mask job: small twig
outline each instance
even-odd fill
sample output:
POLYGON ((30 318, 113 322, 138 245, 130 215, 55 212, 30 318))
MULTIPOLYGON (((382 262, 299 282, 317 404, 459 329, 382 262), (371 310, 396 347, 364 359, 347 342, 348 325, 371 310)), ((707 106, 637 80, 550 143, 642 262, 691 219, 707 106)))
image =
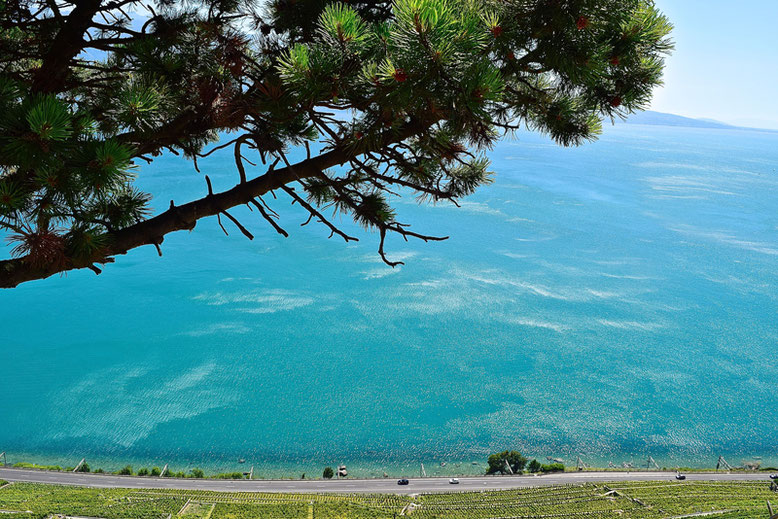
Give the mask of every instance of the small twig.
POLYGON ((225 210, 221 212, 230 219, 249 240, 253 240, 254 237, 239 221, 225 210))
POLYGON ((380 241, 379 245, 378 252, 384 262, 388 265, 393 268, 397 266, 404 265, 404 262, 400 261, 395 262, 391 261, 387 258, 384 250, 384 246, 386 234, 386 227, 379 227, 380 241))
POLYGON ((220 215, 221 214, 217 213, 217 221, 219 225, 225 234, 225 235, 229 236, 229 234, 223 225, 221 221, 220 215))
POLYGON ((240 150, 242 143, 242 139, 236 139, 234 150, 234 154, 235 162, 239 172, 240 182, 243 185, 247 180, 245 169, 243 162, 243 158, 241 154, 240 150))
POLYGON ((288 233, 276 223, 273 219, 265 210, 263 206, 259 204, 256 200, 251 200, 251 203, 255 205, 259 211, 262 216, 272 225, 277 232, 285 237, 289 237, 288 233))
MULTIPOLYGON (((347 244, 350 241, 359 241, 358 238, 348 235, 339 229, 325 218, 322 214, 309 204, 296 193, 292 187, 282 186, 281 188, 294 199, 293 204, 295 201, 298 203, 304 208, 313 216, 317 217, 319 221, 330 228, 331 232, 329 238, 336 234, 342 237, 347 244)), ((307 225, 310 221, 310 217, 302 226, 307 225)))

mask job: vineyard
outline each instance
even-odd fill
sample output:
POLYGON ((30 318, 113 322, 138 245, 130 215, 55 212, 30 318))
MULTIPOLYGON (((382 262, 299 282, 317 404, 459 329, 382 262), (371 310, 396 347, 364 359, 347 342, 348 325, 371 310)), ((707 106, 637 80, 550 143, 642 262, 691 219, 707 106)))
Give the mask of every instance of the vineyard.
POLYGON ((767 518, 767 500, 778 501, 778 497, 765 482, 716 483, 712 482, 650 482, 628 483, 550 487, 468 493, 423 494, 410 496, 382 495, 231 493, 181 490, 97 489, 25 483, 14 483, 0 488, 0 513, 4 519, 43 519, 58 515, 112 519, 390 519, 408 516, 424 519, 609 518, 665 518, 696 515, 724 519, 767 518))

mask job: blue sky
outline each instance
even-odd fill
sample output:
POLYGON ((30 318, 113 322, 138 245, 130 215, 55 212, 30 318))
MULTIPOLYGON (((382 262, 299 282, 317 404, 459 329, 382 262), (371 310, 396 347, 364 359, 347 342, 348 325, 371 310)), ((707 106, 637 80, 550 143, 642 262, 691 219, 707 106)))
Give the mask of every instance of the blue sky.
POLYGON ((716 119, 728 123, 755 127, 778 128, 778 4, 778 0, 656 0, 657 6, 666 13, 675 26, 673 37, 677 48, 668 61, 664 87, 656 92, 652 109, 691 117, 716 119))

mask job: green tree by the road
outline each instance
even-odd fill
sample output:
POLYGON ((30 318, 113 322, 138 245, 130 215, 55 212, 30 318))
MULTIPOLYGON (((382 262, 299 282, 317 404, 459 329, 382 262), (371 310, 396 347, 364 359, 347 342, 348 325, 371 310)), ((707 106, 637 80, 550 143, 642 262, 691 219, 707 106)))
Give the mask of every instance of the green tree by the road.
POLYGON ((506 451, 489 455, 487 474, 494 474, 498 473, 503 474, 513 473, 516 474, 522 472, 528 460, 517 451, 506 451))
POLYGON ((575 145, 597 137, 603 118, 620 117, 647 106, 653 88, 660 83, 671 26, 649 0, 360 0, 340 4, 323 0, 205 1, 0 0, 0 232, 9 239, 10 258, 0 261, 0 288, 74 269, 98 267, 141 245, 160 246, 168 232, 193 228, 199 219, 216 215, 225 230, 232 226, 251 239, 254 222, 238 221, 232 207, 246 205, 284 236, 286 223, 277 213, 283 203, 297 203, 330 233, 348 241, 357 239, 338 228, 330 215, 343 212, 378 235, 378 252, 387 264, 398 265, 383 249, 387 234, 424 240, 443 239, 410 228, 391 205, 394 191, 414 192, 422 202, 455 201, 491 180, 484 151, 505 134, 523 126, 549 135, 561 145, 575 145), (214 192, 206 174, 201 198, 191 201, 156 200, 133 185, 144 163, 169 150, 195 160, 220 147, 233 150, 236 184, 226 191, 214 192), (309 154, 295 163, 286 156, 289 148, 306 146, 309 154))

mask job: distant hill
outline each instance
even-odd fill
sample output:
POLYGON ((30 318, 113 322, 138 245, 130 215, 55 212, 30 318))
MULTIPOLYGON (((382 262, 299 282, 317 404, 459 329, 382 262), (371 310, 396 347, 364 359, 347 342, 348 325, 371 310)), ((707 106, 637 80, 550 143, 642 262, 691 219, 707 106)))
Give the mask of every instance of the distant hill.
POLYGON ((628 124, 659 125, 668 126, 705 128, 718 129, 743 129, 738 127, 719 122, 711 119, 696 119, 670 114, 652 111, 644 111, 632 115, 623 123, 628 124))

